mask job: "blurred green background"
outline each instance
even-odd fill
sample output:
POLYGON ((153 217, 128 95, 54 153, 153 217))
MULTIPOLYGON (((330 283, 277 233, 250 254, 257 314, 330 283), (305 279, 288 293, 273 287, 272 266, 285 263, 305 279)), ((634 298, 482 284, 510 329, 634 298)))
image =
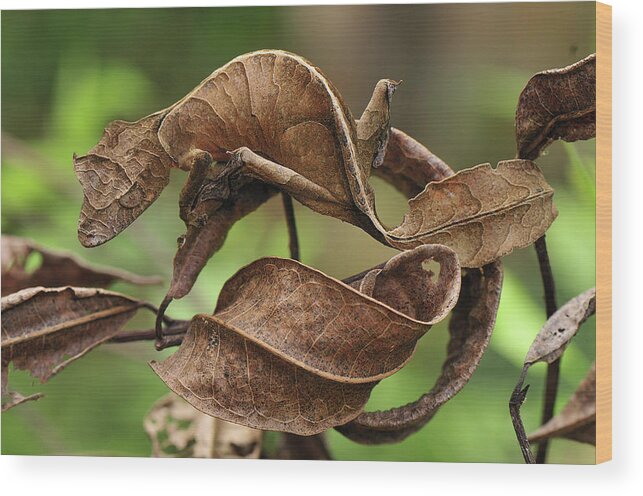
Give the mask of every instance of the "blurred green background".
MULTIPOLYGON (((97 142, 105 125, 113 119, 134 120, 177 101, 213 70, 239 54, 262 48, 280 48, 301 54, 324 70, 357 116, 361 113, 378 78, 404 79, 394 98, 392 124, 420 140, 456 170, 515 156, 513 120, 518 95, 532 73, 567 65, 595 51, 595 18, 594 3, 566 3, 292 7, 254 8, 9 11, 2 12, 2 232, 32 238, 49 247, 72 250, 89 260, 145 274, 160 274, 169 282, 177 236, 183 232, 177 209, 178 193, 186 176, 173 172, 171 185, 143 216, 113 241, 94 249, 83 249, 75 238, 82 193, 72 170, 72 152, 84 153, 97 142)), ((2 415, 2 454, 112 455, 149 456, 150 446, 141 422, 153 402, 168 391, 145 362, 158 357, 151 342, 101 346, 43 386, 24 373, 11 373, 10 384, 21 393, 45 392, 45 399, 23 405, 2 415)), ((522 462, 506 406, 528 346, 546 318, 535 252, 530 247, 508 255, 500 310, 491 345, 470 383, 423 429, 399 445, 359 446, 331 430, 328 437, 335 459, 473 462, 522 462)), ((560 304, 595 284, 595 147, 593 141, 571 144, 555 143, 538 162, 556 192, 555 199, 560 214, 547 236, 560 304)), ((287 235, 279 198, 275 198, 233 228, 223 249, 211 260, 189 296, 171 306, 168 314, 182 318, 213 309, 220 287, 238 268, 264 255, 288 256, 287 235)), ((304 262, 340 279, 378 263, 395 253, 353 227, 295 205, 304 262)), ((434 383, 445 355, 447 328, 442 323, 423 338, 411 364, 376 387, 367 409, 392 407, 414 400, 434 383)), ((590 319, 564 356, 558 411, 586 373, 595 355, 594 319, 590 319)), ((539 426, 545 365, 533 366, 528 378, 531 388, 522 412, 528 432, 539 426)), ((406 201, 394 190, 374 178, 378 210, 386 223, 397 226, 406 210, 406 201)), ((594 463, 594 447, 557 439, 551 445, 551 463, 594 463)), ((165 291, 165 286, 140 288, 117 284, 114 289, 159 303, 165 291)), ((151 327, 152 318, 140 317, 131 328, 151 327)))

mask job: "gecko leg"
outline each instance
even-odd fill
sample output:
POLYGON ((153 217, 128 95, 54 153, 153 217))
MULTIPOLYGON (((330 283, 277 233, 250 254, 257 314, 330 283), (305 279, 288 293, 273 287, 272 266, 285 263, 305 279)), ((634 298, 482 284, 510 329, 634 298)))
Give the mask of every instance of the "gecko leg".
POLYGON ((212 156, 208 152, 200 150, 194 150, 184 159, 185 167, 180 167, 183 169, 189 169, 189 175, 181 191, 179 198, 179 214, 181 219, 187 224, 189 223, 190 213, 196 208, 196 201, 205 182, 210 167, 213 163, 212 156))
POLYGON ((261 181, 272 185, 289 194, 303 204, 315 210, 327 211, 332 215, 336 215, 341 218, 346 216, 345 211, 350 208, 326 189, 289 168, 258 155, 245 146, 231 152, 232 159, 229 166, 242 168, 242 173, 249 175, 261 181))

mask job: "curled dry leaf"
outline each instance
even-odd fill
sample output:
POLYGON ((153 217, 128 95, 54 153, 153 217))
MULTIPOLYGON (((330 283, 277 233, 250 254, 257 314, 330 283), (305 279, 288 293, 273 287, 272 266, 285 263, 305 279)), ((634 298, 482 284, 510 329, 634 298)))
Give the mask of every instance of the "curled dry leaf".
POLYGON ((406 197, 410 199, 422 192, 428 183, 444 179, 454 174, 453 170, 443 161, 424 146, 403 132, 395 128, 391 128, 390 135, 385 154, 384 160, 381 166, 373 170, 373 174, 383 179, 391 184, 406 197))
MULTIPOLYGON (((76 169, 85 191, 85 204, 81 218, 80 238, 87 247, 108 240, 120 231, 156 197, 167 176, 144 188, 144 175, 123 173, 139 163, 130 156, 141 147, 135 143, 143 135, 146 149, 154 148, 155 152, 146 164, 158 166, 160 177, 172 163, 188 171, 201 163, 193 158, 202 154, 217 162, 231 159, 222 178, 226 181, 236 173, 253 178, 282 190, 313 210, 356 225, 383 243, 404 250, 423 244, 440 243, 452 246, 465 266, 481 266, 534 241, 543 234, 555 217, 551 190, 534 164, 523 160, 502 162, 496 171, 487 164, 462 172, 422 191, 410 204, 410 211, 402 225, 391 231, 380 223, 375 210, 374 194, 368 180, 372 170, 380 166, 385 159, 390 130, 390 102, 398 82, 387 79, 378 82, 366 109, 359 120, 355 120, 332 84, 317 67, 297 55, 277 50, 264 50, 240 56, 213 73, 175 105, 125 128, 137 140, 115 139, 108 131, 95 152, 76 161, 76 169), (126 178, 139 177, 136 188, 126 178)), ((235 194, 234 190, 220 186, 219 193, 235 194)))
POLYGON ((409 201, 410 209, 401 225, 388 233, 389 243, 393 246, 403 249, 425 243, 444 244, 457 251, 462 267, 479 267, 509 253, 514 249, 528 246, 544 233, 558 215, 553 203, 553 191, 538 168, 533 162, 522 160, 501 161, 494 170, 489 163, 461 171, 441 181, 428 184, 423 192, 409 201))
POLYGON ((81 287, 106 287, 115 282, 122 281, 134 284, 156 284, 161 282, 160 278, 141 276, 117 269, 108 267, 93 266, 80 259, 73 254, 67 252, 50 250, 39 245, 32 240, 8 235, 2 235, 2 296, 13 293, 25 288, 38 286, 55 287, 66 285, 81 287), (29 267, 29 259, 34 256, 40 256, 39 265, 34 268, 29 267))
MULTIPOLYGON (((520 407, 525 399, 528 387, 522 388, 529 369, 535 363, 540 362, 553 363, 562 355, 570 341, 576 334, 582 325, 596 310, 596 288, 592 288, 569 301, 559 309, 549 318, 536 337, 527 353, 521 373, 510 400, 509 407, 516 432, 526 463, 535 463, 528 444, 519 412, 520 407)), ((589 427, 581 426, 582 428, 576 434, 581 437, 589 435, 589 427)))
POLYGON ((529 442, 537 442, 556 437, 563 437, 591 444, 596 444, 596 369, 594 363, 587 375, 561 412, 546 423, 529 436, 529 442))
POLYGON ((551 316, 536 337, 529 350, 525 359, 525 367, 541 361, 551 363, 561 356, 567 345, 576 334, 581 326, 596 310, 596 289, 592 288, 572 299, 551 316))
POLYGON ((479 269, 471 269, 466 271, 462 279, 462 286, 459 300, 453 311, 449 326, 450 339, 447 348, 447 357, 443 365, 441 374, 430 391, 414 402, 404 406, 385 411, 365 412, 350 422, 335 429, 354 441, 366 444, 375 444, 399 442, 420 429, 433 418, 441 406, 457 394, 467 383, 476 369, 488 345, 495 322, 502 284, 502 270, 499 261, 479 269))
POLYGON ((535 160, 552 141, 559 139, 570 142, 594 138, 596 131, 596 54, 593 54, 565 68, 549 70, 533 75, 520 95, 517 108, 515 125, 518 158, 535 160))
MULTIPOLYGON (((487 347, 495 322, 503 276, 501 263, 494 263, 477 270, 468 270, 463 276, 459 300, 453 311, 449 327, 451 337, 447 350, 447 359, 443 365, 442 373, 431 390, 417 401, 405 406, 382 412, 364 412, 354 420, 336 429, 354 441, 367 444, 376 444, 400 441, 421 428, 435 415, 440 407, 459 392, 468 381, 477 367, 487 347)), ((404 194, 410 197, 423 190, 427 183, 440 180, 453 174, 450 167, 420 144, 400 131, 392 129, 389 145, 384 163, 375 173, 389 182, 404 194), (390 168, 390 173, 379 173, 390 168)), ((354 284, 365 289, 372 284, 373 271, 355 279, 354 284)))
POLYGON ((26 289, 2 298, 2 339, 1 344, 3 397, 6 393, 8 366, 12 361, 16 369, 27 370, 43 383, 71 362, 82 356, 95 347, 115 335, 143 304, 138 301, 110 291, 99 289, 64 287, 60 288, 35 287, 26 289))
POLYGON ((152 442, 152 457, 230 458, 258 458, 261 450, 262 432, 257 430, 218 420, 197 410, 176 394, 170 393, 156 402, 144 420, 144 428, 152 442))
POLYGON ((200 410, 221 419, 260 429, 284 431, 302 435, 312 435, 349 421, 360 413, 374 387, 379 381, 400 369, 411 357, 418 339, 427 332, 432 324, 444 318, 456 302, 460 284, 459 267, 455 253, 446 247, 428 245, 394 256, 377 275, 374 294, 382 294, 385 301, 379 301, 296 261, 273 258, 261 259, 239 271, 223 287, 214 316, 200 315, 195 317, 179 350, 162 363, 152 362, 152 368, 170 388, 200 410), (431 258, 440 264, 439 280, 433 281, 434 275, 421 269, 422 262, 431 258), (401 287, 399 277, 406 282, 405 291, 396 293, 389 289, 401 287))

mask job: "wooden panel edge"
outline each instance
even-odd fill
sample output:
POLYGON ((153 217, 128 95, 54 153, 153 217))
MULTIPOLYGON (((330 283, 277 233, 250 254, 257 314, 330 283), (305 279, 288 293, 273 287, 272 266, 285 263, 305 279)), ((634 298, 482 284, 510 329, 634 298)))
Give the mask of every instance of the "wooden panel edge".
POLYGON ((611 222, 612 216, 612 6, 596 2, 597 91, 596 136, 596 237, 596 272, 597 294, 596 330, 596 463, 601 463, 612 459, 612 226, 611 222))

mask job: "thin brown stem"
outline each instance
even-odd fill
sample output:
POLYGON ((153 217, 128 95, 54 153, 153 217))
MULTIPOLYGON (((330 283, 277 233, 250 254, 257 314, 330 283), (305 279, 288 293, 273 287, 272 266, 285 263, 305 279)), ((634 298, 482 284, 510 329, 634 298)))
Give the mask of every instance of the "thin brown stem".
MULTIPOLYGON (((152 328, 153 329, 136 330, 117 335, 109 339, 108 343, 123 343, 154 340, 157 338, 156 333, 156 329, 152 328)), ((183 335, 187 332, 187 328, 189 324, 189 321, 174 321, 164 332, 164 336, 174 336, 183 335)))
MULTIPOLYGON (((544 235, 535 242, 535 244, 543 285, 547 318, 549 318, 558 310, 555 294, 555 284, 544 235)), ((546 377, 546 385, 544 395, 542 416, 541 417, 541 425, 543 425, 553 417, 556 400, 558 392, 560 369, 560 363, 561 357, 548 365, 546 377)), ((542 464, 546 462, 547 453, 549 444, 549 440, 543 440, 539 445, 536 457, 536 463, 542 464)))
POLYGON ((159 342, 158 339, 155 343, 155 347, 157 351, 160 351, 167 348, 181 345, 184 337, 184 335, 170 336, 166 334, 159 342))
POLYGON ((384 262, 365 270, 357 274, 348 277, 342 280, 342 282, 349 285, 356 281, 360 280, 366 276, 370 271, 383 268, 386 264, 388 262, 384 262))
MULTIPOLYGON (((553 417, 556 399, 557 398, 559 382, 561 357, 547 365, 546 384, 544 395, 544 402, 541 420, 541 425, 545 424, 553 417)), ((546 439, 539 442, 536 459, 536 463, 543 464, 546 462, 547 453, 550 440, 546 439)))
POLYGON ((165 322, 165 313, 170 303, 172 302, 173 298, 166 295, 159 307, 157 311, 157 316, 155 324, 155 332, 157 343, 157 345, 163 341, 164 332, 163 329, 163 322, 165 322))
POLYGON ((535 247, 538 259, 544 291, 544 295, 547 318, 551 317, 558 309, 556 301, 555 290, 555 283, 546 244, 545 235, 535 241, 535 247))
POLYGON ((525 400, 529 385, 523 388, 524 381, 528 370, 528 366, 524 366, 519 380, 514 389, 509 404, 509 410, 516 435, 525 463, 532 464, 536 463, 532 452, 530 446, 520 414, 520 410, 521 406, 525 400))
POLYGON ((282 195, 282 199, 288 228, 289 242, 290 258, 299 261, 300 257, 299 243, 293 204, 291 196, 283 191, 282 195))

